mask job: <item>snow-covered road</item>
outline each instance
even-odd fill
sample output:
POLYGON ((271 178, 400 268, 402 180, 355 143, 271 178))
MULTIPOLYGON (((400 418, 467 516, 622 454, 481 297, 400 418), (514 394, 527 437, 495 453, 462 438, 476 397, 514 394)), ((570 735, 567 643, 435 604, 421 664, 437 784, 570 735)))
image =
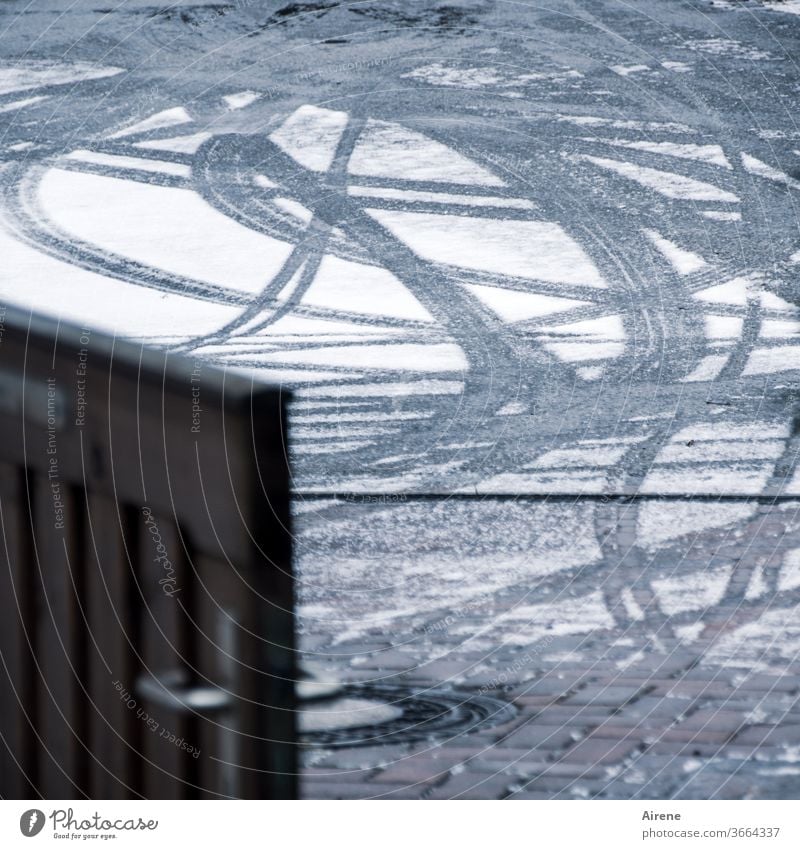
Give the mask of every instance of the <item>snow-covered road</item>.
MULTIPOLYGON (((461 616, 450 651, 469 641, 468 655, 535 643, 543 633, 633 635, 631 657, 653 638, 692 644, 716 604, 738 602, 737 628, 757 628, 764 598, 788 613, 799 603, 797 502, 780 502, 781 562, 717 563, 712 552, 759 539, 771 498, 800 495, 799 438, 792 428, 800 367, 800 241, 795 204, 800 200, 800 128, 796 122, 800 6, 793 2, 634 2, 566 0, 557 9, 500 2, 178 3, 162 8, 135 0, 105 10, 90 2, 5 2, 0 18, 0 298, 291 386, 301 610, 314 649, 368 643, 370 633, 395 634, 416 668, 441 654, 424 625, 468 604, 486 609, 487 623, 461 616), (431 493, 455 495, 452 501, 419 500, 431 493)), ((784 663, 795 644, 787 634, 750 664, 784 663)))

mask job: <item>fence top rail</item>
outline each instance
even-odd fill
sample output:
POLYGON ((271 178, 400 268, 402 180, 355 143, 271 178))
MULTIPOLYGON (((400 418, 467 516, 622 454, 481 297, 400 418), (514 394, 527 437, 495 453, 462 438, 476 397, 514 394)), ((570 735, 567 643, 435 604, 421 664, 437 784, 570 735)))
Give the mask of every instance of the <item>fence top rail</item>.
POLYGON ((795 502, 800 503, 800 493, 782 492, 747 493, 743 492, 718 493, 708 492, 623 492, 615 491, 603 493, 593 492, 474 492, 370 491, 294 490, 290 493, 294 502, 311 501, 331 501, 350 504, 364 504, 368 503, 397 504, 416 501, 490 502, 495 501, 537 501, 564 502, 581 501, 606 503, 612 501, 624 502, 661 501, 740 502, 772 503, 795 502))
POLYGON ((238 564, 252 561, 255 551, 277 551, 273 559, 289 562, 289 545, 279 541, 287 535, 289 478, 285 409, 290 393, 252 377, 218 368, 201 359, 159 349, 13 307, 0 308, 0 461, 39 477, 48 484, 76 488, 136 509, 146 506, 156 514, 172 518, 192 540, 196 550, 218 558, 222 553, 238 564))
MULTIPOLYGON (((11 342, 40 350, 52 350, 54 362, 57 357, 76 357, 91 342, 92 370, 108 370, 112 365, 115 374, 129 376, 147 383, 156 380, 167 391, 175 387, 183 387, 197 365, 197 361, 187 355, 138 343, 127 338, 109 334, 88 324, 81 326, 14 305, 0 305, 0 362, 3 344, 11 342)), ((249 377, 239 372, 219 367, 204 360, 202 364, 203 389, 205 397, 216 396, 226 408, 239 408, 255 395, 273 394, 289 401, 291 393, 287 388, 271 384, 259 378, 257 370, 249 377)))

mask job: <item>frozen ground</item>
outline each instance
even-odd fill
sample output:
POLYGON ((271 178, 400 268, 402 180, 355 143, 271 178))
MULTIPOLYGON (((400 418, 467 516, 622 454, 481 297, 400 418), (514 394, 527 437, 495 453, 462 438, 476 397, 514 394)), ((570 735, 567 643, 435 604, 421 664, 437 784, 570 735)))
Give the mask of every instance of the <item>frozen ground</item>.
MULTIPOLYGON (((292 420, 303 646, 338 677, 491 688, 536 717, 530 688, 552 673, 567 683, 553 698, 568 703, 592 669, 612 687, 650 693, 646 672, 664 659, 676 681, 700 667, 709 682, 741 667, 777 679, 796 662, 800 483, 793 418, 800 366, 800 314, 798 310, 800 127, 796 124, 800 19, 798 3, 571 0, 552 5, 498 2, 120 3, 6 0, 0 13, 0 295, 8 300, 278 381, 295 390, 292 420)), ((564 794, 680 794, 690 772, 698 794, 733 794, 720 752, 644 765, 660 755, 639 735, 636 749, 615 750, 590 790, 573 777, 564 794)), ((472 795, 520 795, 538 778, 534 766, 551 754, 531 737, 510 766, 480 755, 495 771, 472 795)), ((791 734, 767 758, 766 795, 800 795, 800 769, 782 762, 791 734)), ((373 795, 388 754, 350 766, 319 756, 320 770, 358 772, 351 795, 373 795)), ((410 784, 431 796, 465 773, 464 755, 440 773, 381 779, 397 793, 410 784)), ((745 727, 760 704, 741 697, 733 710, 745 727)), ((582 725, 555 751, 568 758, 582 725)), ((309 785, 325 795, 325 775, 309 785)))

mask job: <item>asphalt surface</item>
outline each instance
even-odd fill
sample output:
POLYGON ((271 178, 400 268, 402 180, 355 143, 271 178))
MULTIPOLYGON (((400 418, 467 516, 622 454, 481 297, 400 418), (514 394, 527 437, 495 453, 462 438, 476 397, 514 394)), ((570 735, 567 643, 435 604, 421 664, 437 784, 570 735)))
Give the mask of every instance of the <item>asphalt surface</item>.
MULTIPOLYGON (((682 657, 670 675, 698 667, 736 669, 737 650, 722 663, 715 639, 740 627, 775 634, 756 657, 742 650, 740 666, 781 677, 795 660, 796 564, 800 478, 795 418, 800 362, 798 263, 800 3, 792 2, 433 2, 277 3, 7 2, 0 9, 0 289, 2 298, 280 382, 296 391, 292 417, 301 626, 305 649, 337 679, 493 689, 503 698, 525 698, 517 688, 557 667, 573 678, 581 663, 603 663, 601 644, 645 667, 657 658, 682 657), (549 631, 573 645, 558 651, 540 644, 549 631)), ((679 792, 657 777, 685 769, 662 764, 629 781, 603 774, 584 796, 679 792)), ((730 777, 713 752, 697 794, 724 795, 730 777)), ((500 781, 487 795, 519 795, 537 775, 531 767, 522 786, 500 781)), ((773 795, 795 795, 782 772, 772 775, 773 795)), ((377 795, 354 783, 353 795, 377 795)))

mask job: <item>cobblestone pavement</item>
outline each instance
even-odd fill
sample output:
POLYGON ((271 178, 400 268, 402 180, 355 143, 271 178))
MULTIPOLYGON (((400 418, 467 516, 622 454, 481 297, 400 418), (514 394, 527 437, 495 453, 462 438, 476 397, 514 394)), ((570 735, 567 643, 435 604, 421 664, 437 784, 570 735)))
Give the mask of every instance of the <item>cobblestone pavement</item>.
MULTIPOLYGON (((303 644, 333 680, 376 681, 423 694, 445 689, 462 695, 491 695, 516 707, 516 715, 495 726, 466 725, 422 742, 381 745, 381 731, 364 733, 375 745, 356 748, 314 748, 305 753, 305 795, 322 798, 797 798, 800 792, 800 502, 735 504, 750 517, 728 530, 681 533, 710 505, 658 504, 684 510, 684 526, 663 530, 672 540, 655 550, 635 548, 636 503, 613 500, 591 504, 514 503, 515 539, 531 558, 493 557, 491 539, 482 550, 483 528, 510 508, 489 504, 463 506, 475 519, 473 537, 459 542, 471 555, 458 559, 462 573, 452 573, 433 548, 407 581, 390 587, 381 583, 404 568, 404 552, 375 552, 369 532, 371 521, 407 522, 409 534, 436 533, 441 517, 431 505, 359 507, 364 530, 347 565, 353 571, 336 601, 307 610, 303 644), (602 545, 582 563, 564 564, 558 553, 574 533, 573 521, 593 516, 602 545), (370 593, 354 564, 367 556, 378 573, 370 593), (534 532, 539 523, 555 531, 546 540, 534 532)), ((442 533, 439 544, 445 550, 451 542, 442 533)))
POLYGON ((290 446, 294 472, 300 648, 333 681, 351 681, 346 711, 307 711, 307 796, 800 796, 800 739, 795 738, 800 476, 795 420, 800 372, 797 209, 800 174, 799 86, 800 6, 796 0, 570 0, 550 5, 449 0, 280 3, 126 1, 107 8, 89 0, 5 0, 0 18, 0 298, 292 388, 290 446), (374 746, 342 746, 361 710, 365 726, 391 729, 374 746))

